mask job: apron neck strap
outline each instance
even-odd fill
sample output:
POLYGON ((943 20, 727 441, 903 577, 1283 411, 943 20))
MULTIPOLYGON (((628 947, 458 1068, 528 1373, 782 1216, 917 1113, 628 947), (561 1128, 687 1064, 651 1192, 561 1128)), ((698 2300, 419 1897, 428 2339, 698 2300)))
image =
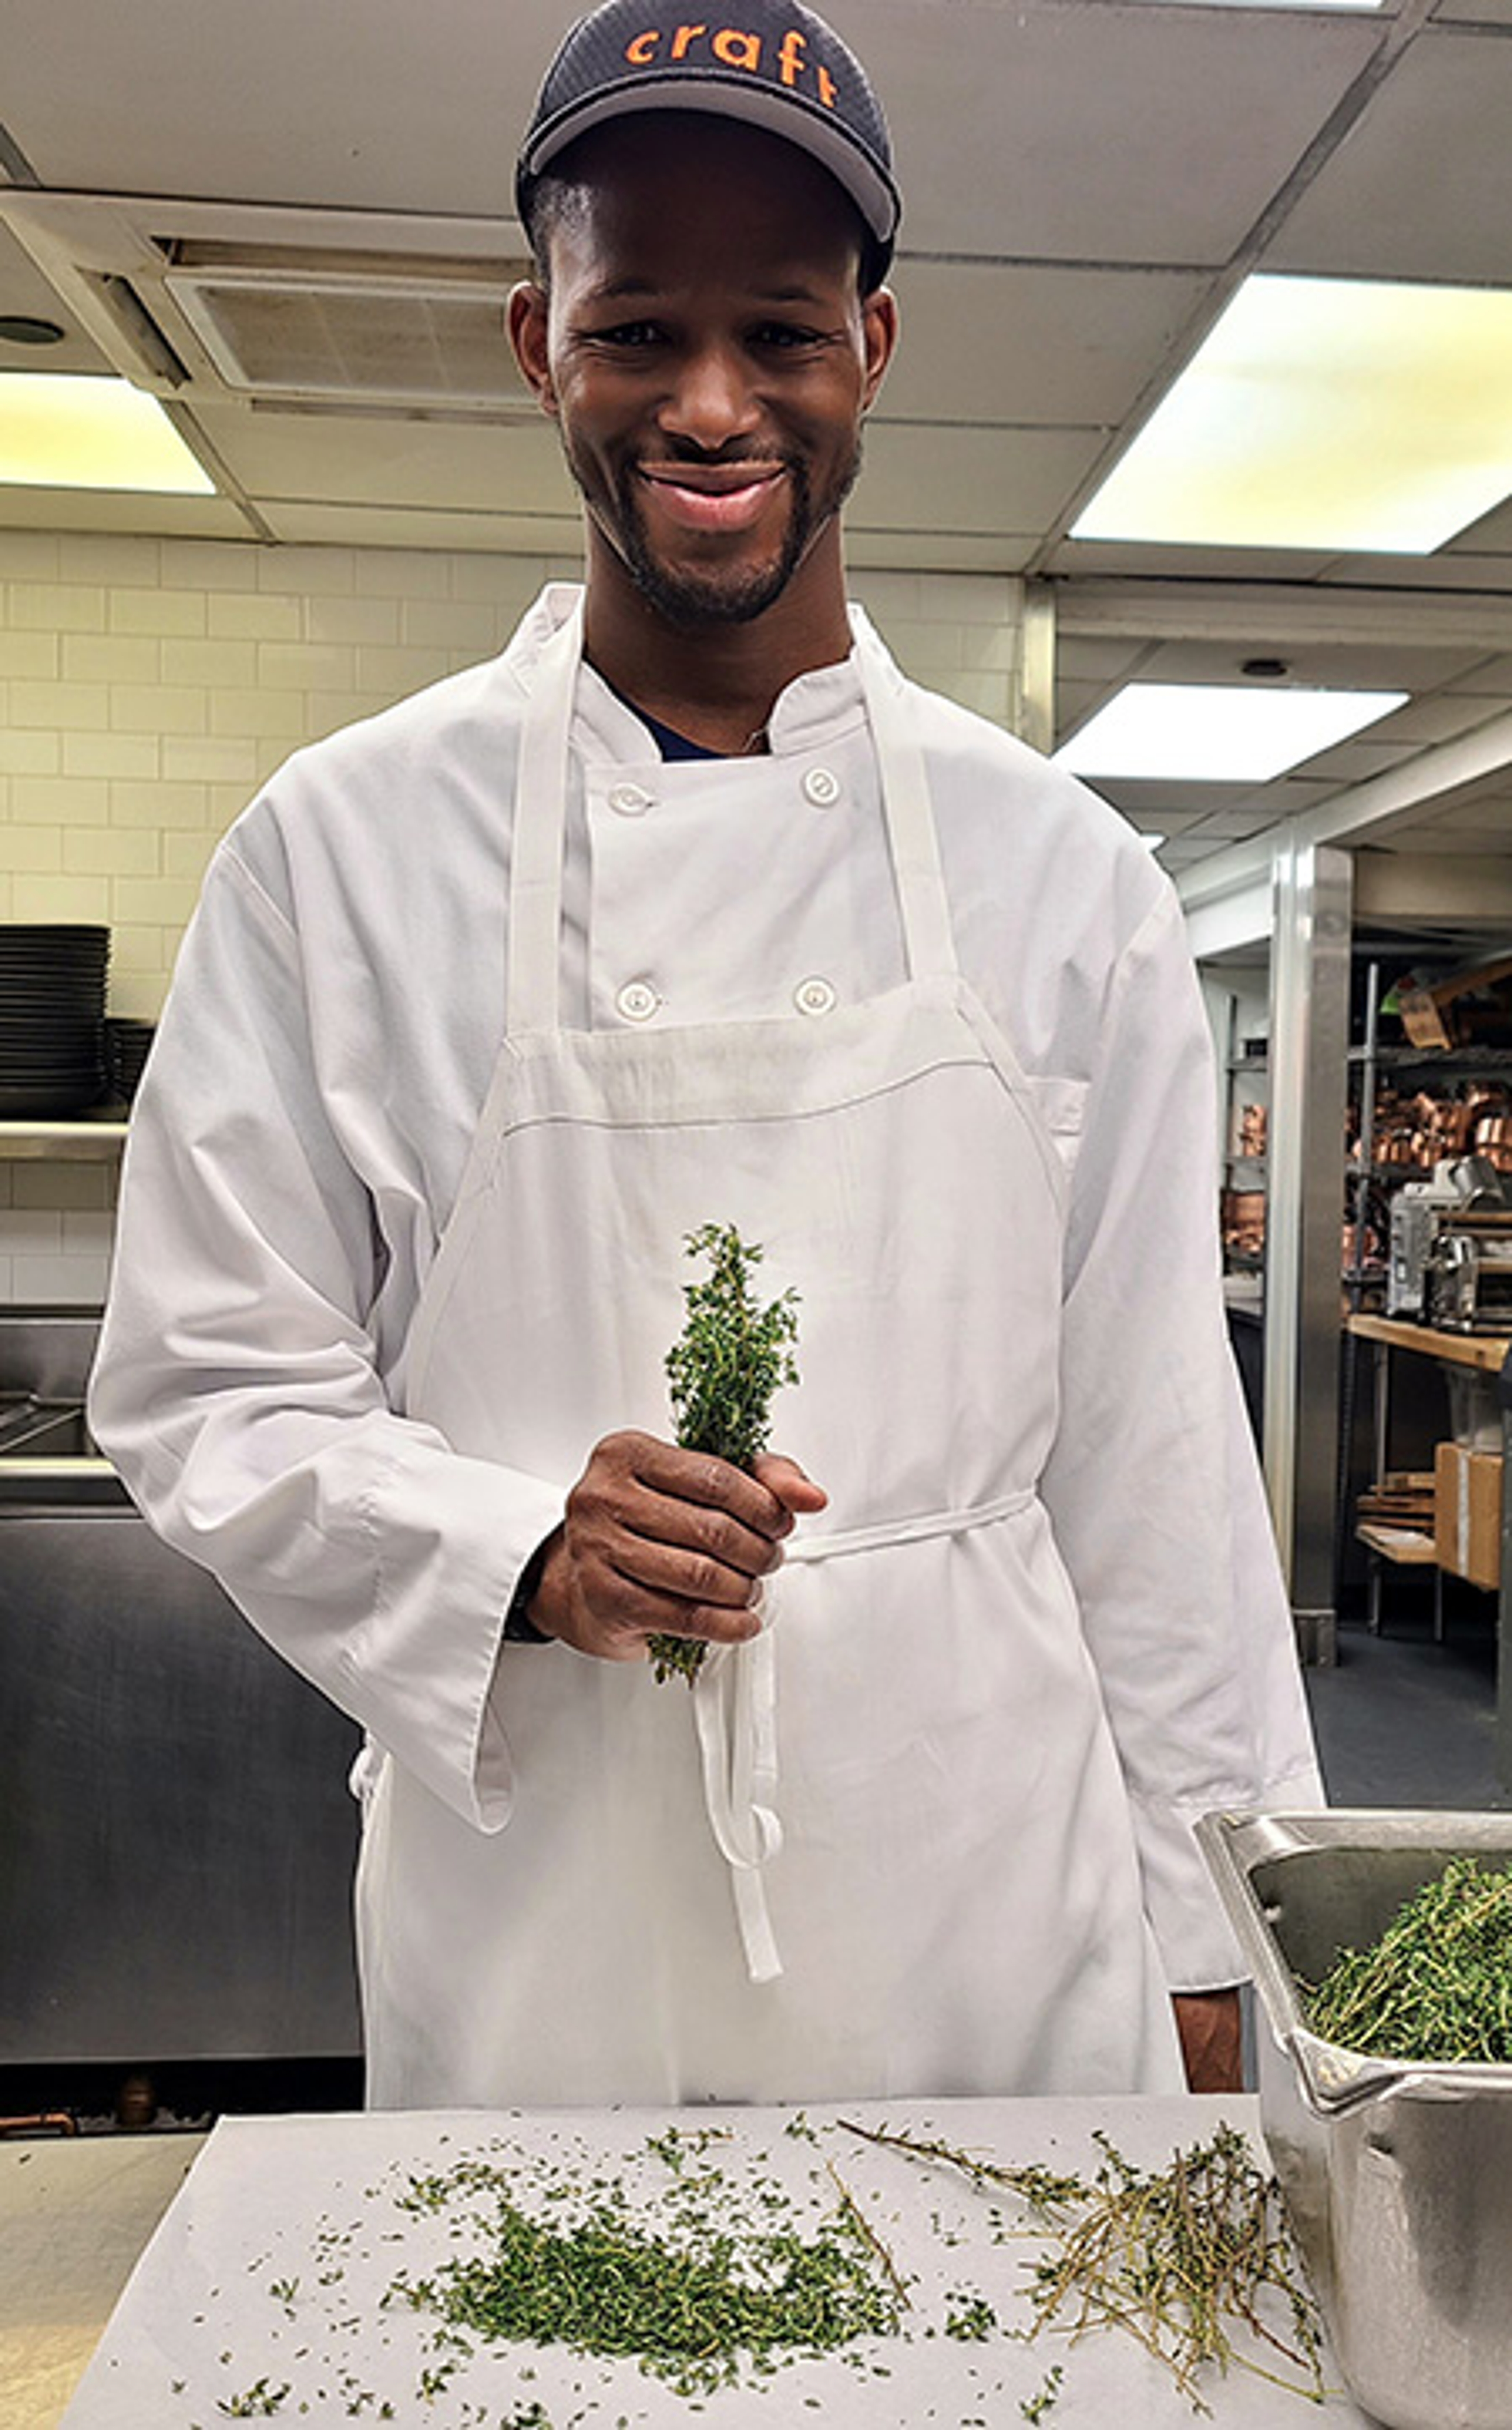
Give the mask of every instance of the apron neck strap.
POLYGON ((569 773, 569 742, 582 644, 583 607, 581 599, 542 648, 533 670, 517 768, 512 831, 507 943, 507 1034, 556 1029, 559 1026, 560 910, 569 773))
POLYGON ((906 693, 893 663, 865 622, 857 626, 857 658, 874 746, 910 979, 955 976, 957 964, 926 767, 906 693))
MULTIPOLYGON (((559 1026, 560 915, 571 732, 583 633, 582 599, 541 649, 533 670, 521 742, 515 791, 508 921, 507 1028, 510 1035, 555 1030, 559 1026)), ((874 745, 910 979, 955 975, 956 961, 925 765, 902 686, 880 642, 864 623, 857 626, 858 667, 874 745)))

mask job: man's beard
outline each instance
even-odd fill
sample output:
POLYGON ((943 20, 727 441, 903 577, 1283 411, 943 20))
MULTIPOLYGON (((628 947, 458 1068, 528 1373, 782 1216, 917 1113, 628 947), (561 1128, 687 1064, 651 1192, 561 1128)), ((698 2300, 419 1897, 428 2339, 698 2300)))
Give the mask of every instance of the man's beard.
POLYGON ((774 559, 730 574, 674 574, 653 554, 632 468, 621 472, 612 484, 612 516, 594 510, 591 494, 564 431, 563 441, 569 471, 645 602, 668 623, 686 631, 755 621, 780 598, 824 525, 839 512, 861 470, 860 436, 822 497, 816 503, 806 460, 793 453, 764 457, 762 462, 780 461, 789 484, 789 509, 783 542, 774 559))

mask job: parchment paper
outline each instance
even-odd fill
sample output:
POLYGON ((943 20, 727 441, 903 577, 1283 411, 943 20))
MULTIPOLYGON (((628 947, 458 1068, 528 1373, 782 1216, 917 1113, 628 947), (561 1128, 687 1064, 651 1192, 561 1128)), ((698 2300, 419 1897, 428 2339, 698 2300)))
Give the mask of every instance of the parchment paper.
MULTIPOLYGON (((409 2113, 227 2119, 217 2126, 131 2278, 64 2420, 66 2430, 217 2430, 229 2418, 265 2418, 317 2428, 385 2420, 439 2430, 729 2430, 822 2422, 826 2430, 1017 2429, 1057 2364, 1063 2375, 1038 2418, 1048 2430, 1192 2430, 1194 2409, 1156 2361, 1121 2332, 1021 2340, 1033 2317, 1022 2291, 1025 2267, 1048 2248, 1002 2233, 1027 2222, 1017 2205, 980 2193, 957 2172, 916 2162, 843 2131, 839 2118, 943 2140, 1005 2163, 1090 2172, 1101 2127, 1132 2162, 1157 2167, 1227 2121, 1257 2139, 1257 2105, 1251 2098, 845 2104, 841 2108, 531 2113, 409 2113), (653 2207, 665 2189, 667 2163, 647 2147, 674 2125, 683 2139, 717 2131, 706 2152, 739 2199, 775 2182, 802 2205, 811 2233, 836 2210, 830 2160, 909 2286, 902 2334, 782 2365, 774 2374, 690 2398, 627 2361, 472 2338, 466 2355, 438 2341, 439 2317, 386 2296, 403 2272, 413 2282, 486 2237, 451 2205, 435 2213, 399 2208, 410 2179, 449 2172, 469 2156, 507 2170, 523 2208, 545 2183, 618 2178, 653 2207), (975 2297, 989 2305, 996 2324, 982 2341, 947 2337, 943 2325, 975 2297)), ((1318 2406, 1246 2371, 1204 2373, 1202 2397, 1223 2430, 1344 2429, 1369 2421, 1341 2392, 1318 2406)), ((1255 2345, 1255 2357, 1281 2371, 1281 2357, 1255 2345)))

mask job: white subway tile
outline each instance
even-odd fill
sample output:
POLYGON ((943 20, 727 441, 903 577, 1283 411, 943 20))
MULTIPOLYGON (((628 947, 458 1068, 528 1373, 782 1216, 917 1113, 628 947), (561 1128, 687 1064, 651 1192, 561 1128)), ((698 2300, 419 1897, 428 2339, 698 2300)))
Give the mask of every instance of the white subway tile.
POLYGON ((42 1207, 18 1203, 7 1213, 3 1227, 5 1248, 10 1256, 47 1256, 59 1254, 62 1240, 61 1213, 51 1203, 42 1207))
POLYGON ((0 631, 0 679, 56 680, 62 672, 60 644, 58 636, 53 631, 0 631))
POLYGON ((357 650, 356 688, 372 693, 375 701, 393 702, 452 673, 459 662, 454 653, 444 648, 394 647, 390 648, 374 646, 357 650))
POLYGON ((121 982, 111 984, 110 1010, 121 1017, 154 1022, 159 1017, 170 981, 169 948, 165 946, 162 963, 154 970, 122 974, 121 982))
POLYGON ((117 781, 109 788, 109 823, 113 825, 169 828, 200 827, 206 821, 208 804, 204 784, 159 780, 149 782, 117 781))
POLYGON ((450 559, 445 554, 415 550, 372 548, 357 552, 355 573, 356 586, 363 596, 392 596, 402 601, 421 597, 444 598, 449 594, 451 575, 450 559))
POLYGON ((405 644, 468 652, 478 657, 491 652, 494 646, 495 618, 490 606, 453 600, 407 599, 401 603, 401 640, 405 644))
POLYGON ((61 873, 63 866, 62 833, 53 824, 19 824, 11 817, 0 825, 0 869, 12 875, 16 874, 61 873))
POLYGON ((221 688, 208 696, 209 733, 219 737, 241 737, 256 742, 266 740, 289 742, 305 740, 307 721, 304 691, 258 687, 251 689, 221 688))
POLYGON ((1006 724, 1009 707, 1009 684, 1006 674, 977 674, 960 671, 939 677, 936 688, 961 706, 999 724, 1006 724))
POLYGON ((113 1168, 102 1164, 38 1162, 27 1161, 8 1168, 12 1174, 11 1204, 18 1208, 63 1210, 106 1210, 113 1204, 108 1186, 113 1177, 113 1168))
POLYGON ((161 871, 164 877, 190 880, 197 891, 209 860, 220 841, 219 833, 201 830, 166 832, 161 839, 161 871))
POLYGON ((301 602, 296 596, 250 591, 214 594, 209 597, 208 629, 210 637, 224 640, 295 641, 301 636, 301 602))
POLYGON ((110 965, 111 969, 110 1011, 122 1017, 133 1017, 133 1007, 120 999, 123 985, 142 974, 158 975, 165 969, 176 943, 176 933, 172 941, 165 941, 165 931, 158 924, 137 925, 118 920, 112 925, 110 965))
POLYGON ((1021 629, 1010 622, 994 624, 967 624, 957 627, 961 644, 963 665, 968 671, 1004 673, 1011 670, 1017 659, 1021 629))
POLYGON ((62 761, 58 734, 45 730, 9 731, 0 724, 0 774, 56 774, 62 761))
POLYGON ((915 573, 851 568, 848 577, 848 590, 874 621, 890 634, 893 621, 919 621, 924 612, 921 602, 920 576, 915 573))
POLYGON ((210 737, 167 737, 161 745, 161 767, 164 777, 212 781, 255 782, 257 773, 257 754, 254 744, 243 739, 210 737))
POLYGON ((106 685, 66 684, 62 682, 12 682, 8 685, 8 715, 13 726, 105 730, 109 725, 109 692, 106 685))
POLYGON ((14 629, 40 629, 50 633, 104 631, 106 624, 106 593, 102 587, 81 583, 35 583, 14 582, 8 587, 8 621, 14 629))
MULTIPOLYGON (((254 797, 256 789, 236 784, 213 783, 208 787, 208 801, 204 827, 214 842, 225 833, 254 797)), ((269 745, 269 751, 280 759, 285 755, 280 745, 269 745)))
POLYGON ((13 1304, 16 1297, 11 1259, 4 1251, 3 1229, 0 1229, 0 1298, 7 1304, 13 1304))
POLYGON ((11 879, 12 916, 17 922, 109 924, 109 880, 98 877, 17 874, 11 879))
POLYGON ((400 637, 400 602, 391 598, 352 597, 346 598, 307 598, 304 603, 305 637, 313 643, 396 643, 400 637))
POLYGON ((205 732, 208 715, 207 694, 201 687, 160 684, 152 686, 112 685, 109 696, 111 727, 117 731, 152 733, 159 735, 205 732))
POLYGON ((165 685, 208 688, 254 686, 258 679, 258 646, 255 641, 219 639, 168 640, 162 643, 161 679, 165 685))
POLYGON ((924 573, 920 575, 922 613, 929 619, 957 620, 963 623, 998 623, 1018 621, 1022 610, 1022 585, 1019 577, 1011 575, 924 573))
POLYGON ((355 558, 369 554, 339 546, 291 544, 263 549, 258 556, 258 586, 268 591, 320 596, 343 596, 353 591, 355 558))
POLYGON ((308 700, 308 729, 311 740, 321 739, 368 718, 390 704, 389 695, 363 691, 312 693, 308 700))
POLYGON ((156 637, 91 634, 65 634, 62 640, 60 672, 64 679, 91 683, 155 685, 161 679, 160 642, 156 637))
POLYGON ((356 679, 356 651, 349 645, 268 642, 257 645, 256 675, 241 680, 304 691, 350 689, 356 679))
POLYGON ((60 576, 70 582, 143 587, 155 585, 160 578, 159 541, 149 536, 78 533, 61 535, 58 565, 60 576))
POLYGON ((13 906, 13 882, 8 874, 0 874, 0 920, 11 920, 15 915, 13 906))
POLYGON ((486 554, 458 553, 451 559, 451 594, 455 599, 488 604, 498 611, 507 629, 511 629, 549 578, 547 560, 538 558, 518 558, 486 554))
POLYGON ((10 1258, 11 1277, 9 1296, 14 1305, 35 1306, 52 1303, 65 1306, 96 1307, 102 1304, 108 1287, 108 1259, 101 1256, 57 1257, 38 1257, 17 1255, 10 1258))
POLYGON ((162 841, 157 829, 116 826, 84 826, 62 831, 62 868, 69 874, 113 875, 157 875, 162 866, 162 841))
POLYGON ((57 579, 58 566, 58 539, 57 534, 21 530, 0 530, 0 580, 50 581, 57 579))
POLYGON ((103 778, 14 775, 9 779, 11 810, 15 817, 40 823, 104 824, 108 817, 108 787, 103 778))
POLYGON ((886 630, 888 645, 906 672, 918 678, 932 676, 962 667, 962 629, 957 624, 906 620, 897 616, 889 620, 886 630))
POLYGON ((148 735, 67 734, 62 737, 62 772, 66 774, 128 780, 144 780, 156 777, 159 768, 159 745, 156 737, 148 735))
POLYGON ((8 1208, 14 1203, 12 1181, 12 1176, 17 1171, 25 1169, 7 1160, 0 1160, 0 1210, 8 1208))
POLYGON ((161 545, 161 579, 164 589, 196 591, 244 591, 256 587, 258 562, 264 550, 256 542, 164 539, 161 545))
POLYGON ((113 1232, 113 1218, 106 1208, 77 1208, 64 1205, 62 1211, 62 1243, 65 1256, 103 1257, 108 1255, 113 1232))
POLYGON ((203 592, 181 590, 116 590, 110 591, 108 603, 108 624, 112 632, 167 637, 195 637, 207 631, 207 600, 203 592))

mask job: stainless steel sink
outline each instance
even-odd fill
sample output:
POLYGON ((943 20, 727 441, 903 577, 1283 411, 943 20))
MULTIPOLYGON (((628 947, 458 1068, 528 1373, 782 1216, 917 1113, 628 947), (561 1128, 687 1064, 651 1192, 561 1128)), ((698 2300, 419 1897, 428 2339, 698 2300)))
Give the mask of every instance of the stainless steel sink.
POLYGON ((0 1505, 46 1504, 120 1505, 127 1499, 123 1484, 89 1431, 84 1402, 100 1321, 96 1311, 49 1308, 0 1308, 0 1505))

